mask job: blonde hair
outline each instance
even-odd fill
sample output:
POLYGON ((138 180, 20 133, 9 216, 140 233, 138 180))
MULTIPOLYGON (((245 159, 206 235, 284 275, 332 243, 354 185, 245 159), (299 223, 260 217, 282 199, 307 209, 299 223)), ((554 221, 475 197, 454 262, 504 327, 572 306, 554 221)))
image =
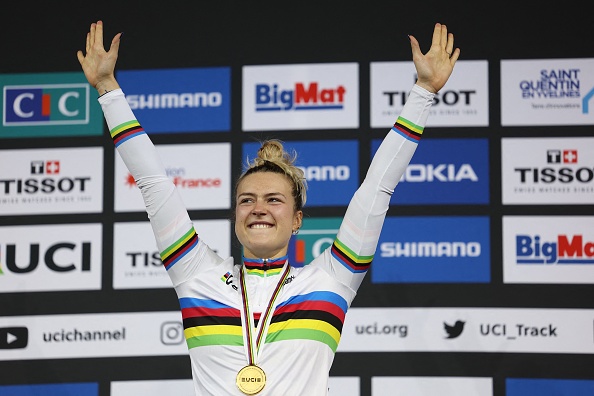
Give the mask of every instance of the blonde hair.
POLYGON ((238 179, 236 184, 236 188, 246 175, 259 172, 271 172, 283 174, 288 178, 292 186, 292 194, 295 201, 295 211, 301 210, 305 206, 307 185, 303 170, 295 165, 297 154, 294 150, 290 153, 286 151, 281 140, 272 139, 263 141, 257 153, 257 157, 252 160, 247 159, 247 168, 238 179))

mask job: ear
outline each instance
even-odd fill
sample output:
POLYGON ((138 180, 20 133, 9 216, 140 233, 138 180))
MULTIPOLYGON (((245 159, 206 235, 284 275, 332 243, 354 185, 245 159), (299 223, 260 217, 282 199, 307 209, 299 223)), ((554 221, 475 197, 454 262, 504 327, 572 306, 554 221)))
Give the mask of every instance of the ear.
POLYGON ((293 226, 293 230, 297 230, 301 228, 302 225, 303 213, 300 209, 299 211, 295 212, 293 226))

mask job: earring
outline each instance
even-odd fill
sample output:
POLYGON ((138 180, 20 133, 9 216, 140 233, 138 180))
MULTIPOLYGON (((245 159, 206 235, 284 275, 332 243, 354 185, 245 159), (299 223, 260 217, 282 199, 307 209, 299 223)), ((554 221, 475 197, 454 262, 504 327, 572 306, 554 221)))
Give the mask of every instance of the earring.
POLYGON ((295 229, 297 230, 293 230, 292 233, 293 235, 297 235, 299 233, 299 229, 295 229))

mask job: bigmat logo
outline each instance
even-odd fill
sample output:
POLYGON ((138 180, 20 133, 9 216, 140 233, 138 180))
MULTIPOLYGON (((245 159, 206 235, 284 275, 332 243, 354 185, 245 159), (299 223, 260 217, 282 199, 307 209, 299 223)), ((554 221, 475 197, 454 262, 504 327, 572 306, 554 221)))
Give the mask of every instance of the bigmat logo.
POLYGON ((301 229, 298 235, 292 237, 289 246, 289 262, 294 266, 298 267, 309 264, 312 260, 318 256, 327 248, 331 246, 335 239, 343 218, 305 218, 301 229))
MULTIPOLYGON (((159 145, 156 148, 165 166, 167 174, 176 186, 188 210, 217 209, 230 209, 231 181, 231 162, 230 157, 231 147, 230 143, 209 143, 205 144, 159 145)), ((133 177, 128 171, 122 159, 116 151, 115 160, 115 208, 116 212, 135 211, 145 211, 145 206, 140 191, 137 187, 133 177)))
POLYGON ((549 125, 594 125, 594 58, 587 59, 546 59, 524 60, 501 60, 501 126, 549 125))
POLYGON ((0 128, 0 138, 7 137, 43 137, 89 135, 101 135, 103 131, 103 116, 95 96, 90 95, 92 89, 86 80, 83 73, 49 73, 45 74, 28 74, 0 75, 0 85, 2 89, 1 103, 3 116, 0 128))
POLYGON ((86 148, 0 150, 0 211, 1 215, 16 215, 70 213, 93 213, 102 211, 103 203, 103 148, 86 148))
POLYGON ((372 283, 490 283, 490 244, 489 217, 387 217, 385 223, 371 269, 372 283))
POLYGON ((14 226, 0 227, 0 291, 9 292, 56 291, 77 290, 97 290, 101 288, 101 253, 102 247, 101 224, 79 224, 77 225, 48 225, 14 226))
POLYGON ((566 137, 564 138, 503 138, 501 142, 502 168, 502 204, 594 204, 594 138, 584 137, 566 137))
MULTIPOLYGON (((421 141, 411 162, 408 166, 391 200, 392 204, 420 205, 425 204, 489 204, 489 152, 487 139, 453 139, 429 139, 421 141)), ((372 140, 372 153, 376 152, 382 140, 372 140)))
POLYGON ((357 128, 359 124, 358 63, 335 63, 329 64, 278 65, 266 66, 243 66, 243 131, 312 129, 357 128))
MULTIPOLYGON (((456 70, 443 88, 435 97, 428 121, 428 126, 489 126, 489 116, 488 65, 487 61, 457 61, 456 70)), ((392 126, 400 114, 412 87, 416 80, 415 68, 412 61, 404 62, 372 62, 370 66, 371 112, 371 128, 388 128, 392 126)))
POLYGON ((523 396, 528 395, 551 396, 565 395, 578 396, 590 396, 594 394, 594 380, 578 379, 551 379, 541 378, 537 379, 531 378, 507 378, 505 382, 506 392, 506 396, 523 396))
MULTIPOLYGON (((285 148, 298 154, 297 159, 297 164, 304 172, 308 185, 308 190, 306 206, 334 206, 347 205, 359 185, 358 146, 358 141, 307 141, 295 142, 285 142, 285 148)), ((261 144, 244 142, 242 158, 254 158, 261 144)))
POLYGON ((159 70, 134 70, 118 71, 117 76, 120 84, 132 109, 145 130, 150 134, 161 133, 192 132, 228 132, 230 128, 230 68, 226 67, 210 68, 165 69, 159 70))
POLYGON ((504 282, 509 283, 594 283, 594 216, 503 216, 504 282))

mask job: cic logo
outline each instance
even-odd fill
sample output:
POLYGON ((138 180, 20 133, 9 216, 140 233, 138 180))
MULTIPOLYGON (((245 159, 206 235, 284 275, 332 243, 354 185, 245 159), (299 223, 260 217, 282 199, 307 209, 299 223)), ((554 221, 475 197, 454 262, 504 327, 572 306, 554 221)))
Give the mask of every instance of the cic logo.
POLYGON ((39 85, 5 86, 3 92, 3 126, 34 126, 89 124, 89 84, 71 84, 43 84, 39 85))

